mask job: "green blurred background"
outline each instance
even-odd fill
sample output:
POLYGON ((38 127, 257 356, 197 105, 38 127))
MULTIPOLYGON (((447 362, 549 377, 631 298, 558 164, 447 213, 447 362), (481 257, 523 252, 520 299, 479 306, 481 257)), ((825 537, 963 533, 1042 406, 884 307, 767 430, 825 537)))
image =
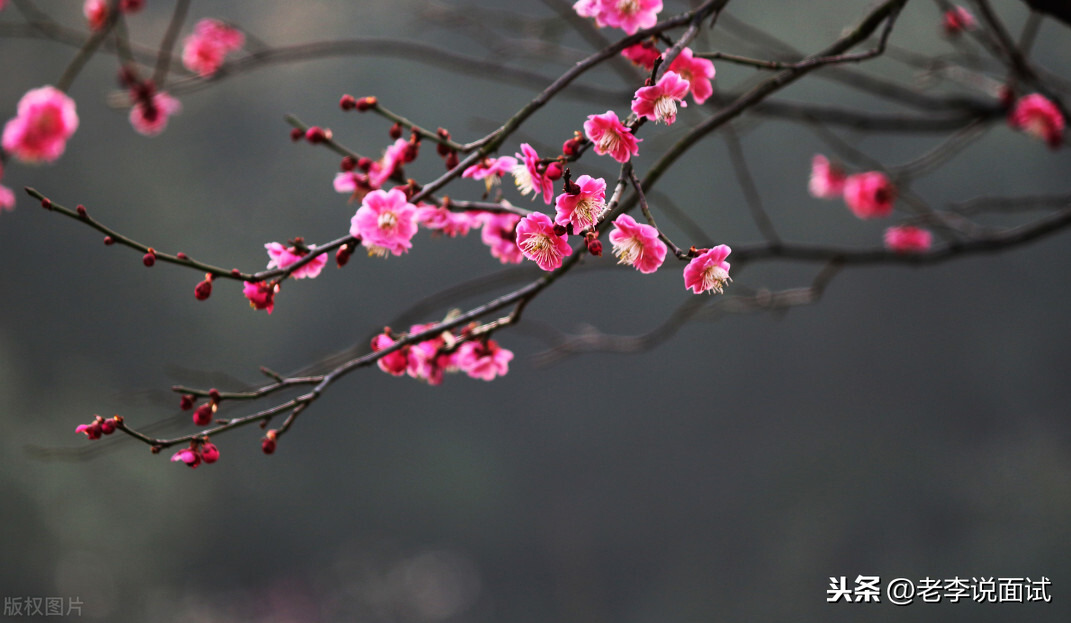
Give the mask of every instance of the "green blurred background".
MULTIPOLYGON (((681 622, 722 621, 1067 621, 1071 612, 1071 395, 1067 233, 998 255, 967 258, 923 269, 888 267, 847 270, 837 277, 819 303, 780 315, 728 316, 692 323, 648 353, 579 355, 545 367, 536 364, 546 330, 639 334, 662 322, 688 297, 672 264, 651 277, 613 267, 610 254, 547 291, 527 308, 524 325, 496 337, 517 354, 508 375, 489 384, 454 375, 438 388, 364 369, 338 383, 302 417, 271 458, 261 455, 256 428, 219 436, 220 463, 190 471, 125 438, 89 443, 72 432, 95 414, 121 414, 133 425, 178 420, 167 432, 192 430, 167 388, 178 382, 227 389, 259 381, 258 365, 288 372, 366 340, 424 295, 500 269, 474 233, 459 241, 419 234, 409 255, 381 260, 356 255, 348 267, 284 287, 272 316, 250 310, 238 287, 222 280, 207 303, 191 296, 200 275, 163 264, 146 270, 136 252, 102 245, 97 232, 42 210, 20 192, 16 211, 1 215, 0 398, 1 596, 80 598, 83 621, 681 622), (1053 600, 1046 604, 826 604, 829 576, 1049 578, 1053 600)), ((93 59, 72 88, 82 122, 61 161, 37 168, 8 162, 4 185, 35 187, 64 205, 85 204, 95 217, 140 241, 222 265, 256 271, 266 262, 265 241, 331 241, 346 230, 355 207, 331 189, 337 156, 289 138, 284 113, 330 128, 342 143, 373 156, 389 141, 383 119, 338 111, 340 94, 369 95, 425 127, 445 126, 462 142, 484 135, 545 86, 455 73, 407 59, 352 57, 266 67, 181 96, 184 109, 159 138, 141 138, 105 100, 115 86, 116 60, 105 53, 93 59)), ((543 3, 472 2, 452 20, 454 2, 222 2, 194 1, 184 35, 201 16, 231 20, 269 46, 348 37, 389 37, 418 41, 552 75, 569 65, 512 42, 501 47, 481 27, 560 43, 580 58, 591 48, 543 3)), ((770 215, 786 239, 874 247, 888 222, 858 222, 839 203, 814 200, 805 193, 811 155, 829 150, 806 128, 777 121, 736 127, 770 215)), ((998 124, 971 149, 914 188, 934 204, 980 196, 1065 192, 1071 158, 998 124)), ((739 246, 759 239, 719 136, 694 150, 658 187, 718 241, 739 246)), ((811 52, 865 14, 867 2, 731 2, 730 14, 811 52)), ((9 118, 22 92, 56 80, 76 50, 31 38, 0 38, 0 110, 9 118)), ((523 140, 553 150, 589 115, 626 104, 564 98, 537 114, 502 150, 511 154, 523 140)), ((933 56, 955 51, 938 33, 939 11, 932 2, 910 2, 891 42, 933 56)), ((936 143, 933 135, 841 135, 882 162, 905 162, 936 143)), ((818 267, 783 263, 748 266, 729 289, 806 286, 818 267)), ((887 106, 836 83, 812 76, 778 97, 858 107, 887 106)), ((1059 71, 1071 56, 1071 30, 1045 20, 1034 50, 1039 61, 1059 71)), ((167 26, 171 3, 152 1, 128 22, 135 41, 155 45, 167 26)), ((638 170, 704 112, 693 106, 671 128, 645 126, 638 170)), ((82 27, 80 1, 36 3, 65 24, 82 27)), ((720 62, 718 87, 734 93, 757 74, 720 62)), ((442 168, 427 144, 408 175, 427 181, 442 168)), ((1020 2, 993 2, 1016 33, 1027 16, 1020 2)), ((438 307, 423 322, 489 298, 496 290, 438 307)), ((902 65, 881 59, 872 71, 912 82, 902 65)), ((479 184, 462 180, 450 188, 453 197, 478 199, 479 184)), ((599 70, 587 82, 624 91, 618 75, 599 70)), ((607 174, 614 169, 591 153, 578 169, 607 174)), ((746 52, 739 42, 714 36, 705 47, 746 52)), ((9 6, 0 23, 19 21, 9 6)), ((687 8, 667 0, 667 15, 687 8)))

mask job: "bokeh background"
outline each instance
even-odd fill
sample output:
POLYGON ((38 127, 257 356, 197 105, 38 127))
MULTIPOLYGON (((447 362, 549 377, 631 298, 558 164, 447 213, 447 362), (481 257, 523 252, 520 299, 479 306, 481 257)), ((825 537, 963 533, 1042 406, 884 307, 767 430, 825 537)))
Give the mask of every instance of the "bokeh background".
MULTIPOLYGON (((238 287, 222 280, 207 303, 191 296, 200 275, 163 264, 147 270, 136 252, 102 245, 97 232, 37 207, 20 193, 16 211, 0 215, 0 414, 0 593, 5 599, 54 596, 82 602, 80 621, 630 622, 771 621, 1066 621, 1071 613, 1071 351, 1068 234, 1058 234, 1014 250, 922 268, 888 266, 845 270, 817 303, 781 314, 709 316, 644 353, 580 355, 537 366, 549 332, 639 334, 662 322, 689 297, 671 264, 651 277, 595 259, 531 303, 522 326, 496 336, 517 355, 507 376, 489 383, 452 375, 438 388, 364 369, 335 384, 266 458, 256 428, 219 436, 220 463, 190 471, 125 438, 91 444, 72 432, 95 414, 122 414, 133 426, 163 421, 163 433, 191 430, 168 387, 178 382, 231 389, 259 381, 258 366, 289 372, 359 344, 429 293, 502 269, 474 234, 456 241, 420 233, 410 254, 385 260, 355 256, 349 267, 285 287, 271 316, 250 310, 238 287), (1051 578, 1051 604, 826 604, 829 576, 1051 578)), ((37 168, 8 162, 4 185, 36 187, 64 205, 85 204, 95 217, 140 241, 225 266, 256 270, 266 262, 265 241, 332 240, 346 230, 355 207, 331 189, 337 156, 289 138, 284 113, 331 128, 344 145, 375 156, 388 142, 384 120, 337 109, 340 94, 370 95, 425 127, 445 126, 461 141, 484 135, 546 85, 516 83, 499 74, 466 75, 412 59, 354 56, 264 67, 180 96, 185 109, 159 138, 141 138, 106 101, 115 88, 115 58, 95 56, 71 89, 82 123, 61 161, 37 168)), ((184 35, 201 16, 231 20, 267 46, 354 37, 398 37, 555 76, 569 63, 520 42, 553 41, 578 60, 592 47, 542 3, 266 2, 193 2, 184 35)), ((859 222, 838 203, 814 200, 805 193, 810 157, 827 149, 808 128, 772 120, 735 124, 770 216, 786 239, 874 247, 888 222, 859 222)), ((929 201, 1066 192, 1070 158, 998 123, 971 149, 913 187, 929 201)), ((759 240, 720 136, 691 152, 658 186, 664 200, 684 210, 715 240, 737 246, 759 240)), ((867 3, 730 3, 730 14, 809 52, 821 48, 864 14, 867 3)), ((58 79, 76 49, 31 38, 0 38, 0 110, 9 118, 22 92, 58 79)), ((553 150, 589 115, 627 104, 565 96, 535 116, 503 149, 511 154, 523 140, 553 150)), ((956 51, 939 33, 939 10, 932 2, 910 2, 891 41, 898 48, 939 56, 956 51)), ((845 140, 885 163, 905 162, 937 143, 933 135, 840 134, 845 140)), ((776 262, 746 267, 729 289, 805 287, 820 267, 776 262)), ((816 75, 777 96, 787 100, 900 110, 816 75)), ((1033 49, 1038 62, 1060 72, 1071 57, 1071 30, 1046 19, 1033 49)), ((167 26, 172 3, 152 1, 128 22, 134 40, 154 46, 167 26)), ((704 112, 692 106, 672 129, 645 127, 639 169, 704 112)), ((82 28, 81 2, 41 1, 35 4, 66 25, 82 28)), ((720 62, 718 88, 734 93, 758 74, 720 62)), ((501 288, 441 304, 419 320, 430 321, 505 291, 501 288)), ((442 164, 428 145, 408 175, 425 180, 439 174, 442 164)), ((992 3, 1016 34, 1028 16, 1021 2, 992 3)), ((904 65, 882 59, 872 71, 922 86, 904 65)), ((721 30, 704 45, 733 52, 753 51, 721 30)), ((619 75, 600 70, 586 83, 624 92, 619 75)), ((478 198, 479 184, 462 180, 450 188, 454 198, 478 198)), ((609 175, 613 168, 591 154, 579 168, 609 175)), ((10 5, 0 24, 20 21, 10 5)), ((667 0, 667 15, 687 7, 667 0)))

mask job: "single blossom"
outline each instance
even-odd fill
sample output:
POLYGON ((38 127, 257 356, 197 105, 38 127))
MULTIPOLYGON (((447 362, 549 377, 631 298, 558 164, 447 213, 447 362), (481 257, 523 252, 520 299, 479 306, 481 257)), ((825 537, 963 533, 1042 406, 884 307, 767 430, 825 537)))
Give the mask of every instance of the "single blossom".
POLYGON ((368 248, 370 255, 385 255, 389 252, 396 256, 405 253, 412 245, 410 241, 417 231, 416 215, 417 211, 416 206, 408 202, 406 195, 400 188, 396 187, 387 192, 381 189, 370 192, 363 198, 361 206, 351 220, 350 235, 361 239, 364 246, 368 248))
POLYGON ((374 190, 381 188, 404 163, 405 154, 410 142, 400 137, 385 149, 382 157, 372 163, 368 173, 368 181, 374 190))
POLYGON ((683 107, 687 105, 682 99, 689 93, 690 83, 674 72, 668 71, 652 86, 641 87, 636 92, 630 108, 633 112, 652 121, 664 123, 669 126, 675 122, 678 102, 683 107))
POLYGON ((621 54, 627 58, 635 65, 640 66, 649 71, 653 69, 655 62, 661 55, 654 43, 650 40, 645 40, 641 42, 628 47, 622 50, 621 54))
POLYGON ((483 212, 478 216, 483 225, 481 233, 481 239, 484 244, 490 247, 491 255, 504 264, 511 264, 520 263, 525 257, 516 244, 516 226, 522 218, 518 215, 506 212, 500 213, 483 212))
POLYGON ((950 36, 954 36, 958 35, 963 31, 969 31, 973 30, 977 27, 977 23, 973 15, 966 8, 957 5, 943 13, 942 26, 945 33, 950 36))
POLYGON ((844 184, 847 176, 839 167, 832 165, 824 155, 815 155, 812 160, 812 168, 809 183, 809 193, 816 198, 829 199, 844 196, 844 184))
POLYGON ((623 163, 628 161, 632 155, 638 155, 638 143, 643 139, 636 139, 629 128, 622 123, 612 110, 600 115, 589 115, 584 125, 585 136, 594 143, 595 152, 600 155, 608 154, 617 161, 623 163))
POLYGON ((691 260, 684 270, 685 287, 697 294, 704 292, 717 293, 721 294, 726 283, 731 282, 729 274, 730 264, 724 261, 732 250, 726 245, 719 245, 702 253, 691 260))
POLYGON ((193 448, 185 448, 175 453, 171 458, 171 462, 182 462, 192 468, 196 468, 201 462, 201 456, 193 448))
MULTIPOLYGON (((268 269, 276 268, 284 270, 299 261, 317 246, 311 244, 307 249, 296 245, 288 247, 276 242, 264 244, 270 259, 267 265, 268 269)), ((304 265, 295 270, 291 275, 296 279, 309 278, 314 278, 318 276, 328 260, 327 253, 321 253, 304 265)))
POLYGON ((511 156, 502 156, 498 158, 485 158, 464 170, 461 177, 479 180, 484 180, 487 192, 490 192, 491 188, 500 181, 501 177, 507 173, 510 173, 517 165, 517 159, 511 156))
POLYGON ((78 128, 79 121, 74 100, 51 85, 28 91, 19 101, 16 116, 5 124, 1 143, 4 150, 22 161, 33 163, 55 161, 64 153, 67 141, 78 128))
POLYGON ((182 56, 183 63, 186 68, 197 73, 203 77, 212 76, 224 62, 226 55, 241 48, 245 44, 244 33, 217 20, 211 19, 203 19, 195 25, 194 33, 188 36, 185 41, 182 56))
POLYGON ((511 170, 518 191, 523 195, 527 195, 531 193, 541 193, 547 205, 551 203, 553 196, 553 181, 548 178, 544 170, 539 169, 539 157, 536 151, 529 144, 525 143, 520 145, 521 153, 514 154, 520 161, 511 170))
POLYGON ((896 226, 887 228, 884 234, 884 241, 886 248, 898 253, 909 253, 926 251, 932 246, 932 234, 927 230, 912 226, 896 226))
POLYGON ((667 71, 675 72, 689 83, 693 99, 696 104, 701 104, 713 94, 713 87, 711 82, 715 77, 716 72, 713 62, 708 59, 695 57, 691 49, 685 46, 670 65, 667 71))
POLYGON ((859 218, 864 219, 884 217, 889 215, 892 211, 897 194, 896 188, 886 176, 880 172, 873 171, 851 175, 846 178, 844 184, 844 200, 851 211, 859 218))
POLYGON ((593 178, 587 175, 582 175, 575 181, 580 190, 577 194, 563 193, 557 197, 555 222, 561 225, 572 223, 574 232, 578 233, 585 229, 594 227, 606 209, 605 199, 606 181, 601 178, 593 178))
POLYGON ((486 343, 479 341, 467 341, 458 348, 456 359, 457 367, 473 378, 491 381, 497 376, 505 375, 508 371, 508 365, 514 356, 512 352, 499 346, 497 342, 489 339, 486 343))
POLYGON ((657 229, 651 225, 638 223, 630 216, 626 214, 620 214, 613 223, 615 229, 609 233, 609 238, 613 246, 613 254, 619 258, 619 263, 633 266, 642 273, 647 274, 655 272, 663 263, 667 253, 667 246, 660 240, 657 229))
POLYGON ((249 301, 252 308, 256 310, 266 310, 268 314, 271 314, 274 308, 274 297, 279 288, 277 284, 271 284, 263 282, 251 282, 245 281, 243 289, 243 294, 249 301))
POLYGON ((1013 128, 1045 141, 1051 149, 1056 149, 1062 145, 1065 126, 1065 120, 1063 115, 1055 104, 1041 94, 1034 93, 1020 98, 1015 104, 1008 117, 1008 123, 1013 128))
POLYGON ((166 127, 170 116, 177 113, 181 110, 181 103, 176 99, 165 92, 155 92, 148 98, 138 98, 131 109, 129 119, 136 131, 145 136, 154 136, 160 134, 166 127))
POLYGON ((656 24, 658 14, 662 9, 662 0, 581 0, 574 4, 574 9, 580 17, 593 17, 599 27, 607 26, 620 28, 630 35, 642 28, 650 28, 656 24))
POLYGON ((560 235, 554 232, 554 224, 548 216, 542 213, 535 212, 520 220, 517 226, 517 246, 526 257, 536 262, 539 267, 546 271, 555 270, 562 265, 563 257, 571 255, 572 250, 567 241, 567 237, 564 233, 560 235))

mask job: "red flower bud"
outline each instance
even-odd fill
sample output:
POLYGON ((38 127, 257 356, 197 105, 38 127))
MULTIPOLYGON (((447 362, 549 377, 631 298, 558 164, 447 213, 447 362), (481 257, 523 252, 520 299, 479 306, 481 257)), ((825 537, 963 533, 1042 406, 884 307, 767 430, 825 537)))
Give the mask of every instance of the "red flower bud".
POLYGON ((324 142, 327 138, 327 134, 324 129, 317 126, 311 126, 305 133, 305 139, 312 144, 318 144, 324 142))
POLYGON ((389 132, 389 136, 393 139, 397 139, 401 137, 403 129, 400 123, 396 123, 391 126, 389 132))
POLYGON ((116 429, 116 422, 112 419, 105 419, 100 422, 100 430, 103 435, 109 435, 113 433, 116 429))
POLYGON ((114 244, 115 242, 114 238, 109 235, 104 237, 104 244, 109 246, 114 244))
POLYGON ((545 173, 546 177, 551 180, 556 180, 560 178, 562 174, 562 168, 560 164, 556 162, 553 162, 547 165, 545 173))
POLYGON ((272 438, 265 437, 262 441, 262 449, 263 453, 268 455, 273 454, 276 448, 276 441, 272 438))
POLYGON ((188 410, 192 408, 194 404, 195 398, 194 394, 183 394, 180 399, 180 406, 181 410, 188 410))
POLYGON ((358 161, 354 157, 346 155, 341 161, 340 164, 340 170, 344 172, 352 171, 357 167, 358 161))
POLYGON ((347 111, 355 109, 357 106, 357 101, 353 96, 348 94, 344 94, 340 99, 340 106, 342 110, 347 111))
POLYGON ((212 292, 212 281, 209 275, 204 281, 198 283, 195 287, 195 298, 202 301, 208 299, 212 292))
POLYGON ((213 443, 205 441, 200 448, 200 454, 205 464, 215 463, 219 458, 219 450, 213 443))
POLYGON ((76 211, 79 217, 84 219, 87 218, 87 212, 85 207, 81 204, 76 206, 76 211))
POLYGON ((147 267, 151 267, 155 264, 156 258, 155 253, 151 248, 143 257, 143 264, 147 267))
POLYGON ((296 142, 302 139, 306 135, 301 129, 297 128, 290 129, 290 137, 293 142, 296 142))
POLYGON ((210 424, 212 420, 213 411, 213 407, 211 402, 201 404, 194 412, 192 417, 194 425, 198 426, 206 426, 210 424))
POLYGON ((357 101, 356 105, 357 111, 363 112, 375 107, 378 103, 376 96, 366 96, 357 101))

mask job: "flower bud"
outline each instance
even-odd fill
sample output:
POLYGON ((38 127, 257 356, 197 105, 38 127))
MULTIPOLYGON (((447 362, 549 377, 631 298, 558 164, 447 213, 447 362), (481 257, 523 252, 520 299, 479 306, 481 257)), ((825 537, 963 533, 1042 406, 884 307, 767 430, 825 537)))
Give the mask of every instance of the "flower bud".
POLYGON ((347 111, 355 109, 357 106, 357 101, 353 96, 348 94, 344 94, 340 99, 340 106, 342 110, 347 111))
POLYGON ((185 394, 181 396, 180 403, 180 409, 184 411, 189 410, 194 406, 195 396, 192 394, 185 394))
POLYGON ((212 292, 212 282, 211 277, 209 274, 204 281, 198 283, 195 287, 195 299, 202 301, 208 299, 212 292))
POLYGON ((389 135, 391 138, 396 140, 401 137, 403 130, 401 124, 396 122, 397 123, 393 124, 389 130, 389 135))
POLYGON ((200 448, 200 454, 205 464, 215 463, 219 458, 219 450, 213 443, 205 441, 200 448))
POLYGON ((197 426, 206 426, 210 424, 212 420, 213 411, 212 402, 202 403, 194 412, 192 419, 194 424, 197 426))
POLYGON ((143 257, 143 263, 146 267, 150 267, 154 266, 156 259, 155 253, 151 248, 143 257))

